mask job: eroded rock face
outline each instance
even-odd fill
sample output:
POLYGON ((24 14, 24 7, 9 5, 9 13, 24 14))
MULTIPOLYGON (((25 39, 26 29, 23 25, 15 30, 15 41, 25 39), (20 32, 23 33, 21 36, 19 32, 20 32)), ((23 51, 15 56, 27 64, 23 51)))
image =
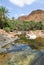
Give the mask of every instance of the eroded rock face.
POLYGON ((36 10, 32 11, 29 15, 25 16, 22 16, 18 17, 18 20, 23 21, 32 21, 32 20, 37 22, 38 21, 43 21, 44 23, 44 10, 36 10))
POLYGON ((13 45, 13 42, 17 39, 18 39, 17 35, 16 37, 9 37, 5 34, 0 34, 0 53, 5 52, 7 52, 7 49, 2 47, 8 46, 9 47, 10 45, 10 48, 12 43, 13 45))

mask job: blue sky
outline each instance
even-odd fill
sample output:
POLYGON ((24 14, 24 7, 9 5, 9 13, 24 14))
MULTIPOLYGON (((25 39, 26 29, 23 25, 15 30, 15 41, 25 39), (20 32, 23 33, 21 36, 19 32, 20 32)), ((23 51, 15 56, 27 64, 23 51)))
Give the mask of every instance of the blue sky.
POLYGON ((9 11, 9 17, 15 17, 16 18, 23 15, 28 15, 31 11, 35 10, 40 9, 44 10, 44 0, 0 0, 0 6, 2 6, 6 7, 9 11))

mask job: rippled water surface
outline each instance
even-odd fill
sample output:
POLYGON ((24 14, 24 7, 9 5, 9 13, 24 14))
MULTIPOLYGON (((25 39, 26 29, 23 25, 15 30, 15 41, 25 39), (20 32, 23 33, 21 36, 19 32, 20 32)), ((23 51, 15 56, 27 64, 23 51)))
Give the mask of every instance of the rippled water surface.
POLYGON ((44 65, 44 50, 42 51, 32 50, 28 45, 22 44, 17 44, 19 43, 12 45, 10 45, 7 47, 6 48, 7 53, 4 53, 0 54, 0 65, 44 65))

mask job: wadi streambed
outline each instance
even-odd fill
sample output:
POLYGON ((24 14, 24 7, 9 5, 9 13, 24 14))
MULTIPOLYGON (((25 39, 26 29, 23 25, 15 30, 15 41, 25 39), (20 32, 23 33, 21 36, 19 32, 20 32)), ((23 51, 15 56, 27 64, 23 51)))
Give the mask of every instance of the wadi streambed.
MULTIPOLYGON (((24 43, 20 41, 21 42, 17 41, 21 39, 19 37, 19 39, 8 44, 6 44, 6 45, 1 48, 0 49, 0 65, 44 65, 44 50, 40 50, 39 48, 39 50, 35 49, 32 49, 28 44, 26 41, 27 44, 24 44, 24 43), (1 50, 2 50, 2 51, 1 52, 1 50)), ((5 41, 7 43, 6 40, 1 40, 0 44, 3 43, 3 45, 5 41)), ((27 41, 24 37, 22 40, 23 41, 26 40, 27 41), (23 39, 24 39, 25 40, 23 40, 23 39)), ((35 42, 31 40, 31 42, 35 43, 35 42)), ((13 39, 13 38, 12 37, 12 39, 13 39)), ((11 40, 11 39, 10 38, 10 40, 11 40)))

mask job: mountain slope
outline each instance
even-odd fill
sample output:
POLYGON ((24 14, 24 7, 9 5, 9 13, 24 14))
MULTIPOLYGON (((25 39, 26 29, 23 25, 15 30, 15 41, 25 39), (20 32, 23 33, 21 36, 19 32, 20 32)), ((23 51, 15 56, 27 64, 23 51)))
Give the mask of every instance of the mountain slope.
POLYGON ((44 21, 44 10, 42 10, 38 9, 40 10, 35 10, 30 13, 29 15, 25 16, 20 16, 18 19, 22 21, 32 21, 32 20, 37 22, 40 21, 44 21))

